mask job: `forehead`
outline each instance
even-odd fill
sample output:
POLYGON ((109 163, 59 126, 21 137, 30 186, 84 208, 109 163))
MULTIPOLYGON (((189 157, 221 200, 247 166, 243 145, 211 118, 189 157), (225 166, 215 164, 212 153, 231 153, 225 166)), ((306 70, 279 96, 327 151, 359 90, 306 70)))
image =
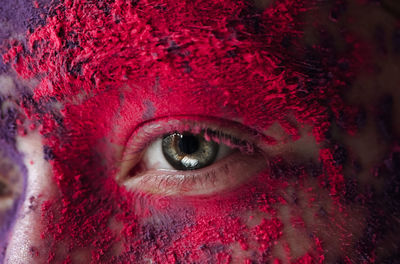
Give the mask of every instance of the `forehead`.
POLYGON ((40 83, 34 90, 35 99, 42 101, 56 100, 62 103, 65 109, 78 106, 86 110, 86 118, 96 120, 95 109, 107 109, 115 114, 133 119, 122 122, 138 123, 147 119, 180 114, 194 115, 199 114, 237 119, 250 126, 266 127, 277 121, 285 124, 290 129, 288 118, 289 113, 297 121, 315 124, 329 117, 325 114, 329 101, 338 105, 334 98, 341 81, 340 64, 328 64, 323 61, 323 51, 316 49, 306 50, 300 44, 302 23, 300 17, 314 1, 301 2, 285 0, 275 1, 263 10, 257 10, 250 1, 208 1, 142 1, 66 2, 55 7, 42 27, 37 27, 28 37, 28 47, 15 45, 5 57, 9 62, 18 54, 24 54, 13 66, 21 75, 28 78, 40 75, 40 83))
MULTIPOLYGON (((295 35, 296 24, 293 20, 298 12, 298 6, 286 4, 293 9, 287 12, 292 17, 286 20, 274 14, 274 8, 266 9, 272 12, 259 12, 247 2, 238 2, 198 1, 191 4, 185 2, 177 3, 173 1, 154 1, 149 4, 138 2, 127 4, 123 2, 96 4, 84 2, 76 4, 57 6, 54 16, 48 18, 45 26, 37 28, 29 37, 30 50, 35 56, 31 62, 39 66, 45 62, 50 62, 48 70, 60 72, 61 76, 49 76, 54 79, 64 77, 64 81, 85 80, 88 84, 82 87, 43 87, 43 95, 70 96, 82 91, 97 91, 106 89, 109 81, 115 86, 116 82, 126 83, 127 78, 132 83, 147 87, 160 85, 183 88, 189 86, 205 86, 205 84, 222 87, 239 81, 241 76, 234 77, 234 73, 254 71, 246 76, 253 81, 253 86, 258 83, 252 75, 257 75, 259 82, 271 79, 272 69, 276 75, 283 70, 279 67, 280 43, 285 33, 295 35), (39 54, 46 55, 45 60, 40 60, 39 54)), ((33 69, 39 72, 45 70, 38 67, 33 69)))

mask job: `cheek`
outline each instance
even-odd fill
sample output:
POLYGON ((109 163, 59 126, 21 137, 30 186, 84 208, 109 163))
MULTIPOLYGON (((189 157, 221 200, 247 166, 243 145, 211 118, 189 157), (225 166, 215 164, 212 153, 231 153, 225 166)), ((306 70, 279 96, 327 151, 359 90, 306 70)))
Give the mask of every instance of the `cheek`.
MULTIPOLYGON (((136 192, 128 193, 112 179, 113 171, 117 163, 122 139, 127 138, 132 126, 141 121, 140 117, 149 112, 149 103, 143 105, 137 100, 130 100, 128 105, 121 99, 119 91, 114 90, 107 97, 90 99, 83 105, 65 107, 63 123, 69 132, 59 133, 68 137, 48 137, 45 143, 52 151, 53 173, 62 198, 44 203, 42 207, 44 228, 43 235, 50 246, 49 255, 59 259, 69 258, 85 258, 110 262, 119 260, 131 262, 150 261, 162 263, 179 262, 204 262, 211 259, 216 263, 253 261, 264 263, 273 259, 285 261, 306 261, 310 259, 324 259, 329 262, 337 261, 338 255, 353 258, 350 250, 359 236, 363 225, 357 220, 365 214, 363 209, 344 205, 341 200, 345 183, 341 169, 336 167, 329 149, 321 150, 320 155, 323 172, 315 163, 309 169, 306 164, 290 164, 278 159, 271 161, 271 171, 260 175, 231 193, 201 199, 163 197, 136 192), (70 249, 65 253, 58 253, 61 244, 70 249)), ((50 117, 44 124, 43 131, 52 134, 59 125, 50 117)), ((184 112, 188 109, 181 106, 174 109, 184 112)), ((195 113, 200 110, 193 106, 195 113)))
MULTIPOLYGON (((102 140, 113 130, 121 130, 111 126, 115 113, 102 114, 107 108, 120 102, 118 96, 111 96, 106 100, 97 108, 90 104, 77 107, 67 107, 68 115, 64 121, 72 135, 79 135, 66 146, 62 138, 46 139, 56 160, 49 161, 53 164, 53 173, 62 198, 45 202, 42 207, 43 235, 51 247, 48 255, 55 255, 57 260, 67 256, 78 259, 84 257, 104 261, 120 260, 134 262, 150 260, 161 263, 178 262, 203 262, 211 259, 218 263, 250 261, 266 262, 272 259, 289 260, 325 259, 334 262, 338 255, 351 256, 344 245, 353 245, 362 226, 354 229, 357 223, 349 221, 355 215, 362 215, 364 211, 345 206, 340 202, 344 181, 341 171, 335 167, 328 149, 321 152, 320 157, 325 170, 321 170, 317 164, 290 164, 281 159, 271 160, 270 171, 261 174, 232 192, 203 198, 165 197, 136 192, 130 194, 112 179, 115 154, 105 150, 110 146, 102 140), (70 249, 65 253, 58 253, 61 244, 70 249)), ((94 104, 100 104, 97 99, 94 104)))
POLYGON ((114 215, 111 226, 114 231, 121 234, 120 241, 113 246, 113 253, 124 259, 131 261, 149 260, 157 263, 176 262, 184 262, 188 263, 210 261, 221 263, 252 261, 265 262, 274 259, 284 261, 303 261, 321 259, 334 261, 340 256, 352 257, 350 250, 343 249, 343 245, 353 245, 362 228, 355 225, 359 224, 356 215, 362 216, 363 211, 336 204, 329 196, 329 191, 320 188, 316 179, 311 177, 301 169, 293 167, 280 169, 284 175, 275 175, 271 173, 261 174, 243 186, 232 192, 203 198, 185 197, 163 197, 140 192, 121 194, 117 207, 121 209, 114 215))
MULTIPOLYGON (((136 257, 135 261, 149 260, 158 263, 184 262, 188 263, 209 261, 219 263, 228 263, 232 261, 257 260, 270 259, 272 249, 278 240, 282 237, 283 225, 275 207, 286 202, 278 195, 271 193, 267 194, 265 189, 256 187, 252 182, 233 192, 206 197, 165 197, 146 194, 137 192, 133 194, 134 212, 136 220, 132 226, 132 219, 123 220, 123 246, 130 258, 136 257)), ((275 184, 275 191, 279 186, 275 184)))

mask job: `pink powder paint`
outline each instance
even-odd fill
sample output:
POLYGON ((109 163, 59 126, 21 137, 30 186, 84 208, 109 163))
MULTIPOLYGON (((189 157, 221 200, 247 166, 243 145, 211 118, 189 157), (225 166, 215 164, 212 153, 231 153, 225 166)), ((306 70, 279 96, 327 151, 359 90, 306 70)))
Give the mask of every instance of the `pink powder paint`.
MULTIPOLYGON (((54 156, 51 163, 61 199, 48 201, 42 205, 44 229, 41 236, 51 245, 48 257, 49 263, 56 259, 71 264, 71 255, 57 256, 56 249, 60 242, 66 243, 69 253, 80 248, 90 248, 93 263, 126 263, 151 259, 158 263, 230 263, 233 252, 229 245, 237 242, 243 250, 248 250, 250 242, 258 242, 258 248, 250 259, 263 264, 271 258, 271 249, 282 236, 282 224, 276 212, 277 206, 287 203, 279 193, 289 185, 288 180, 311 176, 301 167, 291 170, 280 166, 286 176, 280 177, 272 172, 266 172, 256 177, 257 184, 249 183, 232 194, 210 197, 206 201, 186 198, 160 197, 126 191, 113 180, 113 158, 100 156, 104 149, 99 143, 104 137, 118 145, 124 145, 135 127, 147 120, 180 115, 207 116, 236 120, 261 132, 277 121, 293 139, 299 138, 299 131, 292 118, 299 124, 312 126, 314 135, 318 141, 324 141, 332 120, 347 115, 344 125, 351 132, 357 128, 353 121, 358 111, 344 105, 337 91, 355 74, 353 68, 361 62, 338 57, 338 63, 332 65, 325 61, 322 50, 314 49, 319 56, 318 61, 311 60, 300 66, 293 55, 303 50, 299 44, 302 23, 300 17, 315 1, 279 0, 263 11, 258 11, 245 1, 220 1, 216 0, 196 1, 75 1, 65 0, 55 8, 54 15, 48 18, 45 25, 28 34, 29 46, 16 43, 3 58, 11 63, 19 75, 25 78, 37 78, 41 81, 34 91, 33 98, 44 106, 40 111, 28 104, 24 106, 29 117, 38 121, 46 144, 54 156), (240 216, 248 209, 259 210, 272 216, 254 227, 248 227, 240 216), (119 231, 111 230, 109 223, 113 219, 123 224, 119 231), (59 112, 51 106, 60 101, 63 107, 59 112), (119 241, 123 245, 117 254, 114 247, 119 241), (340 63, 348 63, 348 69, 344 72, 340 67, 340 63), (307 87, 308 82, 318 82, 312 89, 307 87)), ((341 167, 336 166, 329 148, 321 150, 320 159, 326 171, 319 176, 322 188, 327 188, 334 199, 343 196, 345 184, 341 167)), ((324 253, 315 237, 314 251, 306 254, 292 263, 322 263, 324 253)), ((347 58, 354 58, 353 54, 345 54, 347 58)))

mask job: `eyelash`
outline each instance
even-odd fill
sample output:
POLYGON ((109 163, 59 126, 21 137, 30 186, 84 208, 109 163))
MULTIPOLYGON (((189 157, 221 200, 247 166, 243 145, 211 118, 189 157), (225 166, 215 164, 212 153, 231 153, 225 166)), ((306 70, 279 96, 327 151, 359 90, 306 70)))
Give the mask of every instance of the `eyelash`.
POLYGON ((194 185, 203 181, 207 181, 213 183, 215 182, 216 176, 216 171, 214 170, 210 170, 202 173, 201 177, 197 176, 196 177, 196 173, 190 173, 190 172, 182 178, 177 180, 176 176, 168 175, 165 177, 159 180, 159 185, 163 185, 168 183, 168 181, 171 181, 171 178, 174 182, 175 186, 179 188, 185 185, 186 184, 194 185))
MULTIPOLYGON (((246 140, 240 139, 234 135, 223 132, 222 129, 215 129, 211 129, 205 126, 205 124, 199 125, 194 124, 186 125, 182 124, 178 126, 174 126, 170 129, 162 129, 162 131, 157 133, 144 131, 144 135, 141 136, 141 142, 137 142, 135 139, 135 146, 133 146, 134 151, 130 154, 142 153, 150 144, 156 140, 165 136, 172 133, 180 133, 187 132, 195 134, 204 134, 204 136, 207 140, 211 140, 217 143, 222 143, 232 148, 237 149, 246 154, 252 154, 255 150, 255 145, 246 140)), ((129 141, 127 144, 129 145, 129 141)))
POLYGON ((234 149, 237 149, 246 154, 251 154, 254 152, 255 146, 249 142, 245 140, 240 139, 232 135, 224 133, 224 132, 216 130, 207 129, 203 132, 207 140, 209 137, 211 141, 212 140, 217 143, 222 143, 234 149))

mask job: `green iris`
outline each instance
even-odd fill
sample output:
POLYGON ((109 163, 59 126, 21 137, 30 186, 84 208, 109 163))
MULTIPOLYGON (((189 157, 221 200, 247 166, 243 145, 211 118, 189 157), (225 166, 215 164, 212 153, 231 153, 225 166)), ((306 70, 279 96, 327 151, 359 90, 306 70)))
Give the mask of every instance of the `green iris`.
POLYGON ((212 141, 208 141, 201 135, 195 135, 190 133, 184 132, 186 133, 173 133, 165 136, 162 141, 162 148, 163 154, 166 159, 175 169, 180 170, 194 170, 202 168, 207 166, 214 162, 218 153, 219 148, 218 144, 212 141))

